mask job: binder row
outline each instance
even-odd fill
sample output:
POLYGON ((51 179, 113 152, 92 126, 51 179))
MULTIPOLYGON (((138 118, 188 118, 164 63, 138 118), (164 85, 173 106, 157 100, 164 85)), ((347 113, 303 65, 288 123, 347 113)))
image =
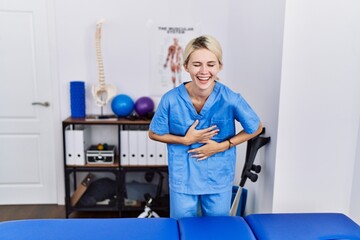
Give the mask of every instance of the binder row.
MULTIPOLYGON (((148 136, 148 125, 123 125, 120 129, 120 146, 119 150, 120 164, 123 166, 168 166, 167 155, 167 147, 165 143, 163 143, 151 140, 148 136)), ((91 145, 91 131, 89 126, 79 125, 70 125, 65 128, 65 153, 66 165, 84 165, 87 163, 86 158, 86 151, 91 145)))
POLYGON ((120 132, 120 162, 122 166, 164 166, 168 165, 167 156, 167 147, 165 143, 163 143, 151 140, 148 136, 148 126, 144 125, 124 125, 120 132))
POLYGON ((65 128, 65 145, 66 153, 65 151, 66 156, 65 157, 67 166, 68 165, 85 165, 86 161, 86 157, 85 153, 87 149, 90 145, 90 130, 85 126, 80 126, 76 125, 73 130, 73 125, 70 125, 65 128))

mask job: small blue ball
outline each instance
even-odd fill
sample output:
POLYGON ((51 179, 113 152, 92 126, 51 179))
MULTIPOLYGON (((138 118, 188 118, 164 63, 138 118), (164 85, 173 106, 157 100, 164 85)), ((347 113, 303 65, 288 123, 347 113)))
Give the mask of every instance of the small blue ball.
POLYGON ((130 115, 134 109, 134 101, 128 95, 124 94, 120 94, 113 98, 111 105, 112 110, 116 116, 121 117, 125 117, 130 115))

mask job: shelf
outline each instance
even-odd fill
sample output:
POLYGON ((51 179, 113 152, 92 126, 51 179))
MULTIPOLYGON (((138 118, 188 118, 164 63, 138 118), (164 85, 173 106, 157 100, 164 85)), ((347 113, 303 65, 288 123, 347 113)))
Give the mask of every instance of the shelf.
POLYGON ((133 169, 134 170, 143 169, 141 168, 148 169, 155 169, 153 170, 168 168, 168 166, 166 165, 120 165, 121 168, 125 168, 129 170, 133 169))
POLYGON ((119 211, 119 208, 116 206, 103 206, 99 205, 101 206, 84 207, 72 207, 72 210, 75 211, 80 211, 78 212, 82 211, 84 212, 87 211, 119 211))
POLYGON ((150 124, 150 120, 142 120, 140 119, 132 120, 124 118, 116 118, 102 119, 98 119, 94 117, 86 118, 72 118, 70 117, 63 121, 64 124, 97 124, 102 125, 106 124, 113 125, 121 125, 146 124, 150 124))
POLYGON ((166 165, 128 165, 110 164, 88 164, 84 165, 66 165, 65 167, 68 169, 75 169, 73 168, 82 169, 87 169, 100 168, 98 169, 107 168, 116 168, 114 169, 120 168, 125 169, 131 171, 131 170, 138 171, 142 169, 147 169, 152 170, 150 169, 156 170, 160 169, 160 170, 168 168, 168 166, 166 165))
MULTIPOLYGON (((147 119, 137 119, 117 118, 114 116, 107 119, 99 119, 95 116, 88 116, 85 118, 73 118, 69 117, 62 122, 63 132, 64 163, 65 183, 65 197, 66 217, 75 212, 98 211, 114 211, 119 212, 120 217, 122 212, 143 211, 144 209, 145 202, 142 202, 142 206, 124 206, 124 202, 126 186, 125 178, 127 173, 152 171, 157 172, 168 172, 168 165, 120 165, 120 156, 115 153, 114 159, 114 163, 110 164, 102 163, 102 164, 68 165, 66 163, 66 141, 65 132, 69 125, 73 125, 75 130, 76 125, 91 125, 98 126, 93 129, 91 126, 90 129, 99 131, 98 127, 117 126, 117 132, 111 133, 111 136, 117 134, 117 143, 115 145, 119 152, 117 153, 121 154, 121 132, 128 130, 137 130, 146 131, 151 120, 147 119), (96 172, 96 175, 101 176, 107 176, 109 172, 114 175, 116 183, 115 189, 116 193, 116 199, 114 205, 76 206, 71 206, 71 196, 79 186, 79 182, 77 178, 81 176, 84 172, 96 172)), ((151 208, 156 211, 168 212, 169 210, 168 201, 163 204, 153 205, 151 208)))
MULTIPOLYGON (((122 208, 122 211, 142 211, 144 210, 144 206, 140 207, 136 207, 126 206, 122 208)), ((154 211, 166 211, 170 209, 167 207, 157 207, 151 206, 151 209, 154 211)))
POLYGON ((69 168, 76 168, 80 169, 82 168, 86 169, 99 168, 118 168, 121 166, 117 163, 113 163, 115 164, 93 164, 77 165, 67 165, 64 167, 69 168))

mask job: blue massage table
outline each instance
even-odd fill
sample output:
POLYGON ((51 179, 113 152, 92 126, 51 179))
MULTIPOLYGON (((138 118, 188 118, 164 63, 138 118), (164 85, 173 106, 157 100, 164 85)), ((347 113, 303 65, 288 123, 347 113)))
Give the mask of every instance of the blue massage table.
POLYGON ((360 226, 344 214, 336 213, 289 213, 287 214, 252 214, 245 217, 236 216, 234 217, 203 217, 185 218, 178 220, 167 218, 131 218, 109 219, 72 219, 20 220, 0 222, 0 240, 6 240, 103 240, 175 240, 179 239, 184 240, 210 240, 212 239, 225 240, 229 239, 234 240, 270 240, 331 240, 360 240, 360 226))
POLYGON ((334 213, 294 213, 292 214, 253 214, 245 217, 246 222, 248 223, 257 239, 266 240, 309 240, 313 239, 322 240, 360 240, 360 226, 357 224, 344 214, 334 213))

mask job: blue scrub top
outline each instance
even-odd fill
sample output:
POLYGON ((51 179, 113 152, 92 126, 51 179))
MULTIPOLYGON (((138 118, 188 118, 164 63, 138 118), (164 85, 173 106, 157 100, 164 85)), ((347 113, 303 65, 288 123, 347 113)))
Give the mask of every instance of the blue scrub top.
MULTIPOLYGON (((213 91, 208 98, 200 113, 196 112, 185 86, 185 83, 171 90, 162 96, 161 100, 152 120, 150 124, 150 129, 155 133, 159 135, 170 134, 180 136, 184 136, 191 125, 198 119, 199 123, 195 129, 203 129, 215 125, 220 129, 219 133, 211 139, 215 141, 221 142, 235 135, 235 120, 241 124, 245 132, 251 134, 255 132, 258 128, 260 123, 260 119, 240 94, 234 92, 229 88, 221 83, 216 82, 213 91)), ((168 149, 169 181, 170 187, 172 191, 189 194, 208 194, 219 193, 231 190, 234 178, 236 157, 236 149, 235 147, 223 152, 218 153, 204 160, 200 161, 191 157, 187 150, 199 147, 204 144, 196 143, 189 146, 178 144, 167 144, 168 149)))

